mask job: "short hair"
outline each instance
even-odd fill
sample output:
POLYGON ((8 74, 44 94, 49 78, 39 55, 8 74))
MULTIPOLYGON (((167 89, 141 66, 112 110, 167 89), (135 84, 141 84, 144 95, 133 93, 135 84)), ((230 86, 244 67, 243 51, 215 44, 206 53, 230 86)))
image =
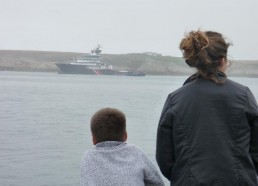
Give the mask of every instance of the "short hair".
POLYGON ((104 108, 99 110, 92 116, 91 121, 91 126, 90 124, 92 134, 95 138, 97 143, 107 141, 123 141, 123 137, 125 132, 126 132, 126 119, 125 114, 121 111, 117 109, 111 108, 104 108))

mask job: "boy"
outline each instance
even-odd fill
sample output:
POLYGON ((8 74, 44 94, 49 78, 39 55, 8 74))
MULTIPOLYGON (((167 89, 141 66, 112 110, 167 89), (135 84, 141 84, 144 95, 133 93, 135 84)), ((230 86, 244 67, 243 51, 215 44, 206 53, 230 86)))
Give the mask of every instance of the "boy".
POLYGON ((126 124, 126 119, 124 113, 116 109, 110 108, 105 108, 98 111, 92 116, 90 125, 92 134, 92 141, 95 146, 93 149, 86 151, 81 167, 81 186, 141 186, 146 185, 163 186, 164 184, 156 169, 141 150, 136 146, 125 143, 127 139, 126 124))

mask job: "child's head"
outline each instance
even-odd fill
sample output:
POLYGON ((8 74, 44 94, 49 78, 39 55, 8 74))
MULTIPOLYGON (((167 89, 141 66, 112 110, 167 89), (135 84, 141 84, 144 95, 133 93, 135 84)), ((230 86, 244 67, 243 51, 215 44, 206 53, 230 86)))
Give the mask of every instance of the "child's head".
POLYGON ((100 142, 109 141, 119 141, 123 142, 126 141, 127 137, 126 128, 126 118, 124 113, 117 109, 111 108, 103 108, 98 111, 92 116, 91 121, 91 130, 93 138, 93 143, 94 145, 100 142))

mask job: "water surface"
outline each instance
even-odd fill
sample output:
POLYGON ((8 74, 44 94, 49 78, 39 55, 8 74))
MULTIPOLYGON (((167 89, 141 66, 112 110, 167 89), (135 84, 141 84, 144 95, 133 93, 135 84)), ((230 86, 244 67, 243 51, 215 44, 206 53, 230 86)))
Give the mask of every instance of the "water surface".
MULTIPOLYGON (((180 76, 153 76, 139 77, 115 76, 71 75, 48 73, 4 72, 0 72, 0 152, 0 184, 4 186, 36 186, 51 185, 64 186, 79 185, 80 173, 80 162, 85 150, 92 147, 91 136, 89 128, 89 123, 91 115, 97 110, 103 107, 114 107, 123 110, 127 117, 128 143, 132 143, 140 147, 154 163, 156 131, 158 120, 165 100, 168 94, 181 86, 186 77, 180 76)), ((258 78, 231 78, 248 86, 253 92, 257 100, 258 98, 258 78)))

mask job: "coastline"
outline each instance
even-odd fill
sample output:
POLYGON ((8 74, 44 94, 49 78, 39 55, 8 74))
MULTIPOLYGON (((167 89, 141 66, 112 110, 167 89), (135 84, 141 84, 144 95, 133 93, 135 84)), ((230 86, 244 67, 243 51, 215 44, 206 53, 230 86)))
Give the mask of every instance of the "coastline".
MULTIPOLYGON (((185 63, 183 59, 179 57, 156 55, 145 53, 134 53, 130 54, 102 54, 103 60, 107 63, 112 65, 115 69, 123 71, 139 71, 143 72, 147 75, 172 76, 188 75, 195 72, 195 68, 189 68, 185 63)), ((55 64, 60 62, 65 63, 69 63, 73 58, 84 55, 83 53, 63 52, 35 51, 7 50, 0 50, 0 71, 11 71, 34 72, 49 72, 58 73, 58 69, 55 64)), ((232 60, 228 72, 228 76, 233 77, 258 77, 258 60, 232 60)))

